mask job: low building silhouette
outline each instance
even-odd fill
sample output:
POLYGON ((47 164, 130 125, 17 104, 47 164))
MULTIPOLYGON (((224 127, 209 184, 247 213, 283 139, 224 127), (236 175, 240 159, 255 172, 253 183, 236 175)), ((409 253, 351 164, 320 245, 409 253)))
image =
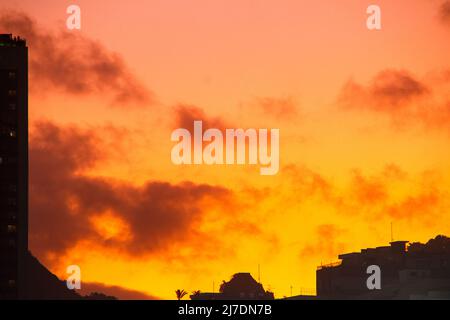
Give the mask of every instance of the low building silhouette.
POLYGON ((235 273, 229 282, 224 281, 220 287, 219 293, 205 293, 197 292, 189 297, 193 300, 274 300, 273 292, 265 291, 262 284, 258 282, 252 277, 250 273, 235 273))
POLYGON ((316 274, 317 298, 326 299, 450 299, 450 238, 443 236, 438 236, 425 243, 410 243, 406 241, 399 241, 391 242, 389 246, 364 249, 358 252, 339 255, 340 262, 318 267, 316 274), (369 290, 367 284, 368 277, 367 268, 372 265, 380 266, 381 275, 381 289, 369 290))

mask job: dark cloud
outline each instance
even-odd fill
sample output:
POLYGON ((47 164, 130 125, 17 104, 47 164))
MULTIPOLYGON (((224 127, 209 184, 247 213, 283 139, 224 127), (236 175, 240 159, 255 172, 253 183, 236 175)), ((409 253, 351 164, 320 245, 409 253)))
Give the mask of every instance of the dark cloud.
POLYGON ((223 130, 227 127, 225 121, 218 117, 212 117, 207 114, 202 108, 192 105, 184 104, 179 104, 174 107, 175 118, 174 116, 174 126, 178 128, 185 128, 192 132, 193 128, 193 124, 194 120, 201 120, 203 125, 203 129, 215 128, 223 130))
POLYGON ((231 193, 224 188, 187 182, 175 185, 165 182, 149 181, 141 186, 135 186, 124 182, 84 175, 83 170, 94 168, 107 154, 100 148, 102 132, 91 130, 82 130, 76 127, 62 128, 44 121, 36 126, 30 144, 30 241, 33 249, 38 255, 49 252, 60 253, 76 244, 78 240, 84 240, 135 256, 141 256, 157 252, 161 249, 186 241, 193 235, 200 236, 195 230, 207 210, 219 203, 231 203, 231 193), (106 216, 118 221, 130 235, 105 235, 94 225, 93 220, 101 221, 106 216))
POLYGON ((364 110, 385 115, 390 118, 392 124, 396 127, 403 127, 406 125, 419 125, 427 129, 447 130, 450 126, 450 101, 447 94, 450 81, 449 71, 446 70, 428 77, 427 81, 418 80, 406 71, 390 70, 386 70, 379 73, 366 85, 360 84, 351 80, 344 86, 339 96, 338 103, 342 108, 353 110, 364 110))
POLYGON ((82 285, 81 290, 77 291, 83 296, 88 295, 91 293, 97 292, 102 293, 108 296, 113 296, 121 300, 157 300, 158 298, 139 291, 133 290, 118 286, 107 285, 105 284, 93 282, 83 282, 82 285))
POLYGON ((424 95, 428 91, 425 85, 414 78, 406 71, 388 70, 379 73, 373 80, 373 82, 369 92, 372 97, 375 97, 393 106, 400 105, 405 102, 409 102, 413 98, 424 95))
POLYGON ((368 108, 376 111, 393 113, 401 111, 409 106, 409 102, 416 98, 421 97, 429 91, 426 86, 411 75, 407 71, 391 70, 384 70, 376 75, 372 80, 369 85, 365 86, 359 84, 353 81, 349 81, 344 87, 340 96, 340 102, 348 107, 355 108, 368 108))
POLYGON ((439 15, 442 22, 450 26, 450 1, 448 0, 446 1, 444 1, 440 6, 439 11, 439 15))
POLYGON ((114 105, 133 103, 141 105, 151 103, 154 95, 139 82, 128 68, 119 54, 110 51, 98 42, 90 39, 77 32, 60 31, 56 34, 45 30, 25 13, 8 11, 0 15, 0 32, 5 33, 11 33, 26 39, 29 49, 30 88, 44 92, 49 89, 56 89, 71 94, 107 94, 112 96, 114 105))

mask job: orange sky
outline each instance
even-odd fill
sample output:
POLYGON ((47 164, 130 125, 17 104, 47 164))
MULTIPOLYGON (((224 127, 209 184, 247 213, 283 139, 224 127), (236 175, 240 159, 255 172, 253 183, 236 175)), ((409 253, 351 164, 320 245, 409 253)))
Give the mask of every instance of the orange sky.
MULTIPOLYGON (((0 0, 0 13, 18 10, 35 20, 34 34, 21 23, 0 24, 0 31, 29 34, 30 59, 37 57, 30 65, 30 123, 32 156, 31 171, 46 167, 51 171, 32 174, 36 207, 47 212, 44 225, 31 223, 30 245, 33 252, 62 278, 66 265, 80 264, 84 281, 124 287, 162 298, 175 298, 175 289, 209 291, 236 272, 251 272, 255 277, 260 263, 263 284, 280 297, 304 288, 315 288, 315 266, 335 261, 340 253, 389 243, 391 221, 394 225, 394 238, 423 242, 438 234, 450 234, 448 221, 450 181, 450 65, 450 17, 439 10, 445 1, 408 0, 386 1, 343 0, 323 1, 275 0, 91 1, 22 0, 18 6, 0 0), (280 172, 275 176, 259 176, 259 166, 174 166, 170 159, 170 133, 184 121, 197 118, 213 125, 229 128, 280 128, 280 172), (66 7, 74 2, 82 7, 82 31, 68 31, 65 26, 66 7), (66 242, 57 222, 60 209, 82 222, 66 242), (369 31, 366 27, 366 6, 375 3, 382 9, 382 31, 369 31), (66 190, 61 196, 61 205, 46 209, 52 196, 38 186, 56 184, 60 173, 68 182, 53 190, 66 190), (119 193, 113 200, 102 194, 85 195, 80 185, 119 193), (137 199, 157 211, 165 207, 160 216, 129 204, 137 199), (49 167, 44 155, 68 153, 49 167), (96 56, 110 58, 110 65, 89 64, 96 56), (52 61, 68 61, 66 66, 51 68, 52 61), (129 92, 133 97, 121 100, 116 97, 129 92), (157 182, 170 183, 169 187, 151 184, 157 182), (173 219, 164 216, 174 211, 173 219), (142 92, 145 98, 135 99, 142 92)), ((41 219, 32 207, 30 221, 41 219)))

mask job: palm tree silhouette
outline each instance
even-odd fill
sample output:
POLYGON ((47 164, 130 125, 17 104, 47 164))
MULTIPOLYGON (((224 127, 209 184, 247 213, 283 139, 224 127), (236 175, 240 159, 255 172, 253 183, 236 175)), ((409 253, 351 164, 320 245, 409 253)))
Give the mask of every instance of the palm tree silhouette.
POLYGON ((177 300, 181 300, 187 293, 185 290, 181 290, 179 289, 175 291, 177 298, 177 300))

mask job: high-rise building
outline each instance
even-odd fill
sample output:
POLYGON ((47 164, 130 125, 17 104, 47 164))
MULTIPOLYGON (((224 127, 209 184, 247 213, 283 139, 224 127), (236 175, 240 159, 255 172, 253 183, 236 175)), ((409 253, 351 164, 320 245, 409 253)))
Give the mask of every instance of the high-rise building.
POLYGON ((25 263, 28 250, 28 50, 25 40, 15 37, 10 34, 0 34, 0 299, 20 299, 23 295, 26 283, 25 274, 25 263))

